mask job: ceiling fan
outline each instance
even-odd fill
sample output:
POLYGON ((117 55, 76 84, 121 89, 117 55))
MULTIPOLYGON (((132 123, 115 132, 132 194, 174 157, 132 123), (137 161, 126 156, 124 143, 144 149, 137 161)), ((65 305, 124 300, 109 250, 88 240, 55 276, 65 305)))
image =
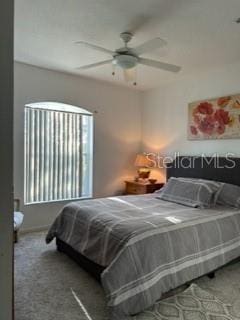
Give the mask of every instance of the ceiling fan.
MULTIPOLYGON (((129 32, 124 32, 120 34, 120 36, 124 43, 124 47, 119 48, 114 51, 83 41, 76 42, 76 44, 80 44, 95 50, 103 52, 112 56, 112 58, 107 60, 79 67, 78 69, 86 70, 87 69, 96 67, 107 64, 112 63, 113 67, 114 68, 117 66, 122 68, 125 80, 128 81, 133 81, 136 86, 136 65, 140 64, 159 69, 172 72, 179 72, 181 69, 181 67, 175 65, 149 59, 141 58, 141 55, 166 45, 167 43, 166 41, 160 38, 155 38, 144 43, 140 45, 135 48, 130 48, 128 45, 133 36, 133 34, 129 32)), ((113 75, 115 75, 115 68, 113 70, 113 75)))

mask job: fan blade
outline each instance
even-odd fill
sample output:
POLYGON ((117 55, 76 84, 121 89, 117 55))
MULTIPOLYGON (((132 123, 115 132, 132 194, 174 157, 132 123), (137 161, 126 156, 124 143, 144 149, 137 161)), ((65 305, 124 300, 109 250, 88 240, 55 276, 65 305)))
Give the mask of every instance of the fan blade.
POLYGON ((110 63, 112 63, 112 59, 108 60, 106 60, 99 62, 87 65, 82 66, 77 68, 77 69, 81 69, 84 70, 96 67, 110 63))
POLYGON ((99 51, 112 55, 114 54, 114 52, 108 49, 92 44, 89 43, 84 41, 79 41, 75 43, 77 44, 84 45, 86 47, 99 51))
POLYGON ((135 68, 127 69, 123 69, 124 80, 127 82, 135 82, 136 80, 136 68, 134 67, 135 68))
POLYGON ((181 69, 181 67, 175 65, 153 60, 143 58, 139 58, 139 62, 140 64, 152 67, 157 68, 168 71, 175 72, 179 72, 181 69))
POLYGON ((151 40, 150 40, 135 48, 134 49, 137 54, 137 55, 141 55, 148 52, 155 50, 163 46, 167 45, 167 42, 164 40, 160 38, 155 38, 151 40))

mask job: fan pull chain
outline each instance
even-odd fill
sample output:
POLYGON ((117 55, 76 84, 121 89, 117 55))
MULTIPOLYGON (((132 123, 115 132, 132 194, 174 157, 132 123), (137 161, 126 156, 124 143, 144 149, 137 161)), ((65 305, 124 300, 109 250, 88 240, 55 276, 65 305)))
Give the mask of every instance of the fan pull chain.
POLYGON ((116 72, 115 73, 116 67, 116 65, 114 64, 112 64, 112 76, 115 76, 116 72))

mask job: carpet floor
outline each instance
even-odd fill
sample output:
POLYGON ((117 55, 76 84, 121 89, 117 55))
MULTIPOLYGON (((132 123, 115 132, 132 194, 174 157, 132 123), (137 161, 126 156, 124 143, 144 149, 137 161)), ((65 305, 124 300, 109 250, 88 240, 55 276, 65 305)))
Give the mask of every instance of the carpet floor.
MULTIPOLYGON (((56 251, 55 244, 45 245, 45 234, 41 232, 29 234, 20 237, 19 243, 15 245, 15 320, 109 320, 104 293, 99 283, 78 266, 77 264, 65 255, 56 251)), ((216 273, 216 277, 210 280, 208 277, 203 277, 193 282, 201 288, 211 293, 223 301, 232 304, 235 315, 240 315, 240 261, 223 268, 216 273)), ((156 319, 152 310, 152 320, 156 319)), ((144 320, 143 314, 139 317, 144 320)), ((149 313, 147 319, 149 319, 149 313)))

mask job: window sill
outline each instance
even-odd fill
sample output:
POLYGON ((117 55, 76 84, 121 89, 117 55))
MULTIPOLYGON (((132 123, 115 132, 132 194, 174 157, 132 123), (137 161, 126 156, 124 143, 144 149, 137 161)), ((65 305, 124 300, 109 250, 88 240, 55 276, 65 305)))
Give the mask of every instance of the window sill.
POLYGON ((67 203, 72 202, 84 200, 88 200, 93 199, 92 195, 88 195, 90 196, 86 196, 78 198, 66 199, 56 200, 46 201, 36 202, 28 203, 24 203, 25 206, 38 205, 42 205, 58 203, 64 202, 63 203, 69 202, 67 203))

